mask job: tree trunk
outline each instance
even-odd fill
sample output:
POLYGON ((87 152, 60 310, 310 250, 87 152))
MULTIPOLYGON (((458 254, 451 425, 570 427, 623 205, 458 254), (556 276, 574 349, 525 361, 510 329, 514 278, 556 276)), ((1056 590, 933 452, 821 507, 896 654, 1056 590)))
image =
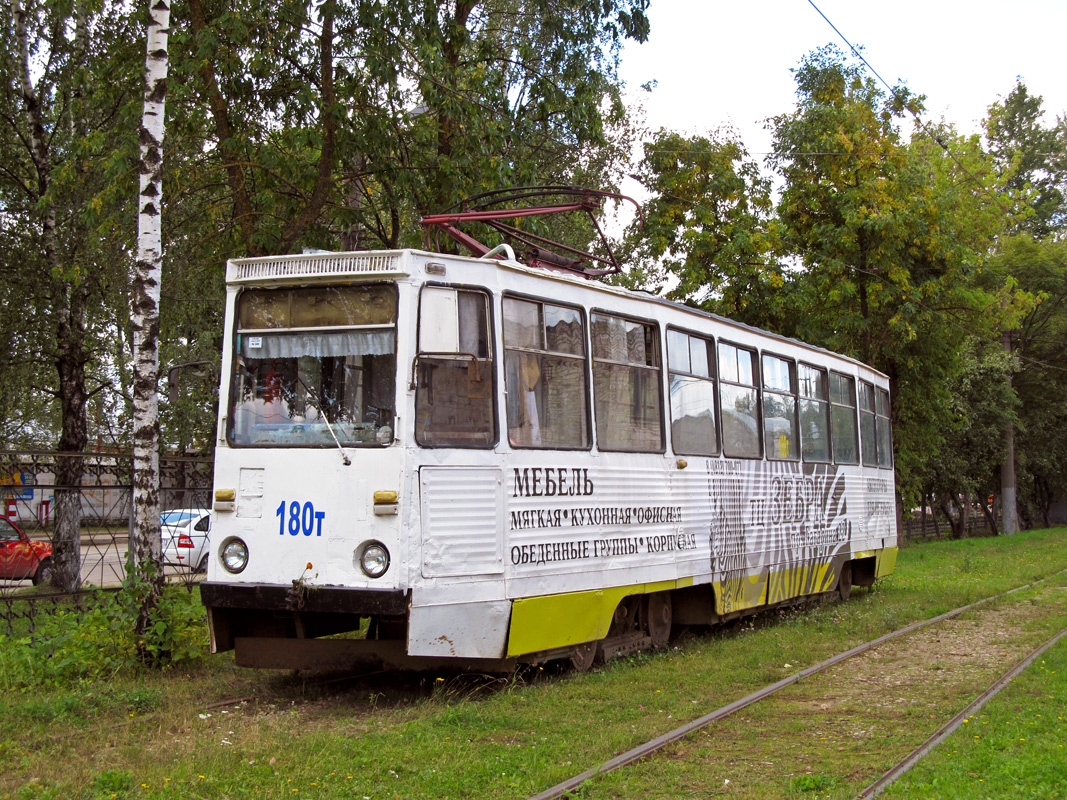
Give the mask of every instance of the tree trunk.
MULTIPOLYGON (((334 55, 333 46, 336 0, 324 0, 319 6, 322 27, 319 45, 319 83, 321 91, 321 105, 320 112, 322 135, 316 179, 302 211, 288 220, 274 249, 281 253, 288 253, 322 211, 333 187, 334 161, 339 114, 343 113, 337 105, 334 81, 334 55)), ((236 138, 230 121, 228 98, 222 93, 211 58, 204 58, 200 63, 199 71, 203 86, 202 90, 211 113, 219 146, 219 151, 233 197, 234 213, 248 256, 260 256, 268 254, 256 238, 256 215, 249 190, 250 181, 243 165, 247 159, 237 151, 236 138)), ((202 0, 190 0, 189 7, 191 29, 197 38, 208 33, 207 10, 202 0)))
POLYGON ((342 250, 349 251, 359 250, 361 245, 363 226, 360 216, 362 212, 363 202, 363 195, 365 188, 362 177, 365 166, 363 155, 358 153, 352 160, 352 171, 351 176, 348 180, 348 189, 345 199, 345 206, 355 212, 355 219, 340 237, 342 250))
POLYGON ((437 153, 438 169, 434 172, 432 192, 433 213, 439 213, 450 206, 455 200, 455 181, 452 170, 453 144, 461 127, 450 108, 461 94, 458 79, 463 49, 470 35, 467 27, 470 15, 476 6, 475 0, 456 0, 453 17, 445 20, 443 25, 437 20, 430 21, 430 15, 436 16, 437 7, 431 3, 426 6, 427 22, 436 27, 440 37, 444 75, 437 93, 447 92, 447 102, 440 103, 433 109, 438 124, 437 153))
POLYGON ((164 117, 168 66, 169 0, 150 0, 145 77, 144 106, 140 135, 140 189, 138 201, 138 250, 133 287, 132 325, 134 349, 133 407, 134 427, 133 529, 130 543, 136 577, 144 589, 135 630, 139 636, 147 629, 163 586, 163 573, 161 561, 159 483, 158 368, 159 302, 162 259, 161 218, 164 117))
POLYGON ((937 514, 933 502, 935 497, 932 493, 929 497, 930 508, 931 512, 931 517, 936 538, 941 539, 941 532, 937 514))
POLYGON ((322 136, 316 180, 303 210, 285 225, 279 245, 279 252, 287 253, 319 215, 328 199, 333 186, 334 160, 338 111, 334 81, 333 53, 334 21, 336 10, 336 0, 324 0, 318 6, 321 18, 321 32, 319 45, 321 106, 322 136))
MULTIPOLYGON (((235 149, 235 139, 229 117, 227 100, 222 93, 210 58, 204 58, 200 64, 200 72, 205 98, 211 111, 219 144, 219 151, 233 197, 233 216, 239 228, 248 256, 261 256, 265 254, 255 241, 255 217, 248 189, 248 180, 242 165, 245 160, 235 149)), ((189 0, 190 25, 194 36, 201 37, 207 29, 207 17, 202 0, 189 0)))
POLYGON ((950 496, 943 494, 939 496, 939 505, 942 512, 948 521, 951 529, 951 538, 956 539, 963 538, 963 531, 960 521, 962 514, 958 517, 954 514, 953 509, 954 504, 950 496))
POLYGON ((1047 482, 1035 476, 1033 493, 1035 504, 1040 510, 1043 523, 1043 527, 1048 528, 1052 527, 1051 508, 1054 501, 1052 493, 1047 487, 1047 482))
MULTIPOLYGON (((82 454, 88 444, 87 401, 85 366, 88 359, 84 348, 86 303, 84 285, 69 286, 60 282, 53 295, 58 318, 56 334, 57 350, 56 366, 59 380, 58 396, 61 408, 61 434, 58 446, 59 453, 82 454)), ((73 456, 59 456, 56 467, 56 480, 55 505, 56 526, 53 538, 53 586, 62 591, 73 592, 80 587, 81 543, 80 538, 81 506, 81 489, 84 457, 73 456)))
MULTIPOLYGON (((61 408, 61 434, 58 448, 61 452, 78 453, 83 452, 88 440, 86 411, 85 368, 87 357, 84 348, 86 298, 83 284, 66 280, 60 257, 56 231, 56 214, 51 195, 52 179, 52 158, 41 100, 34 85, 31 71, 27 13, 20 0, 11 0, 11 13, 18 53, 17 67, 22 105, 29 132, 28 151, 38 178, 32 191, 41 209, 41 237, 45 260, 54 277, 52 304, 56 317, 56 364, 59 380, 58 396, 61 408)), ((56 528, 53 540, 53 585, 61 590, 74 591, 80 584, 80 489, 82 470, 82 458, 59 458, 56 468, 57 483, 62 487, 56 491, 56 528)), ((79 47, 84 37, 84 18, 79 16, 75 32, 79 47)))

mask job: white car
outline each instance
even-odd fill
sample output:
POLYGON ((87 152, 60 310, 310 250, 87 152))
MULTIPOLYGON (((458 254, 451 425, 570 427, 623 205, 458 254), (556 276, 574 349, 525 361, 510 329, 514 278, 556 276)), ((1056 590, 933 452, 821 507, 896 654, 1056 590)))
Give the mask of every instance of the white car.
POLYGON ((209 534, 214 512, 201 508, 195 509, 173 509, 162 512, 160 521, 163 559, 165 564, 184 567, 195 572, 206 572, 209 552, 209 534))

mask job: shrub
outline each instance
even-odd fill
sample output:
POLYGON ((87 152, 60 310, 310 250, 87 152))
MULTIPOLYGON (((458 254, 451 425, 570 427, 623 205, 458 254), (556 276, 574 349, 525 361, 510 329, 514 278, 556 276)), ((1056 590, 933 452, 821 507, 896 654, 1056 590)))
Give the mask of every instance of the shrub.
POLYGON ((149 624, 141 637, 134 634, 138 613, 144 594, 134 581, 117 592, 98 592, 83 609, 64 606, 40 622, 32 635, 18 638, 0 636, 0 681, 11 687, 59 686, 79 681, 105 678, 122 670, 146 667, 164 667, 197 659, 204 653, 207 640, 205 613, 197 594, 180 587, 167 587, 149 616, 149 624))

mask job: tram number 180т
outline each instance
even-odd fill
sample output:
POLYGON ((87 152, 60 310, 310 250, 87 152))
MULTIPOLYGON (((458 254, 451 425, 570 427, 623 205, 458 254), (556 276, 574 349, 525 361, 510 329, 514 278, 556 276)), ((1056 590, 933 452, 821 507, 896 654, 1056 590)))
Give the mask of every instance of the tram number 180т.
POLYGON ((298 501, 287 502, 283 500, 275 511, 279 521, 279 534, 284 536, 287 531, 290 536, 296 536, 302 533, 306 536, 321 536, 325 512, 315 510, 313 503, 309 501, 302 504, 298 501), (285 514, 288 504, 288 515, 285 514))

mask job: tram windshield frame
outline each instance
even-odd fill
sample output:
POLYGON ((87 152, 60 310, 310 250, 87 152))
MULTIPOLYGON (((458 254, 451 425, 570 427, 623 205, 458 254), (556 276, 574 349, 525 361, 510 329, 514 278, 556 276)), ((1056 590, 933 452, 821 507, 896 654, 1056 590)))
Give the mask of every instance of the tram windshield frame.
POLYGON ((398 291, 395 283, 244 289, 237 298, 228 435, 231 447, 377 447, 389 445, 394 440, 397 368, 396 363, 398 291))

